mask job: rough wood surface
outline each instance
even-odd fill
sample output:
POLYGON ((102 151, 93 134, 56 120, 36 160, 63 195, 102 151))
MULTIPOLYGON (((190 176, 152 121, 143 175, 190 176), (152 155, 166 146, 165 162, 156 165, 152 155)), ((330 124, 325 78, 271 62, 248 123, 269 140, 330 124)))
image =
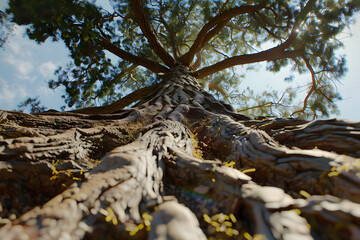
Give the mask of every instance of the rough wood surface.
POLYGON ((333 119, 308 122, 304 120, 268 118, 254 119, 235 113, 231 106, 217 100, 203 90, 187 68, 178 66, 148 95, 132 108, 119 110, 111 114, 90 114, 49 112, 33 115, 16 112, 0 111, 0 227, 0 239, 210 239, 318 239, 357 239, 360 235, 360 182, 359 137, 360 123, 333 119))

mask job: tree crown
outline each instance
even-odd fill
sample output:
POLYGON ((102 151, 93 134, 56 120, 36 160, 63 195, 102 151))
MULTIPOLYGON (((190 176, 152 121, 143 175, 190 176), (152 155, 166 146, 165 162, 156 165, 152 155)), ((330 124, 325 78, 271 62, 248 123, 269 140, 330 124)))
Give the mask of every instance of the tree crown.
MULTIPOLYGON (((351 22, 354 14, 359 8, 360 4, 357 0, 344 1, 325 0, 287 1, 257 0, 253 1, 223 0, 212 1, 202 0, 181 0, 177 1, 159 0, 109 0, 112 10, 103 8, 96 1, 78 0, 10 0, 7 13, 12 15, 12 21, 21 25, 28 25, 27 34, 30 38, 40 43, 51 37, 54 41, 63 40, 69 50, 72 60, 66 67, 60 67, 56 72, 59 79, 48 82, 51 88, 65 86, 66 91, 65 100, 69 107, 93 106, 98 99, 103 105, 109 103, 122 96, 128 89, 134 90, 159 81, 156 75, 163 75, 178 63, 191 67, 194 75, 201 81, 210 83, 209 87, 219 90, 234 88, 240 81, 235 71, 221 71, 235 66, 267 61, 268 65, 267 69, 276 72, 289 65, 299 73, 310 72, 311 76, 303 106, 289 109, 284 105, 290 105, 297 92, 291 89, 281 97, 283 109, 279 112, 285 116, 292 112, 297 112, 298 116, 321 115, 327 116, 329 112, 338 110, 333 101, 340 98, 332 82, 342 76, 346 70, 344 57, 336 55, 335 50, 343 45, 337 38, 351 22), (119 57, 119 61, 115 62, 106 51, 119 57)), ((234 94, 223 94, 224 99, 231 95, 233 100, 246 102, 253 92, 246 96, 238 92, 234 94)), ((260 104, 266 105, 268 98, 278 96, 278 92, 268 92, 261 98, 252 96, 260 104)))

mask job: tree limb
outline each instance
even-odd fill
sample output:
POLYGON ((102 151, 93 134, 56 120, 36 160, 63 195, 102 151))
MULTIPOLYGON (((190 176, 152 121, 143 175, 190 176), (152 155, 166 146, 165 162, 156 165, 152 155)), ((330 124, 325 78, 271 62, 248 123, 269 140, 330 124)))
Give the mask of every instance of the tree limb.
POLYGON ((290 46, 293 41, 297 36, 299 32, 298 29, 308 13, 312 10, 314 5, 316 2, 316 0, 309 0, 305 6, 300 12, 294 23, 293 27, 289 36, 287 40, 282 44, 285 48, 283 49, 285 49, 290 46))
POLYGON ((160 15, 160 21, 164 26, 166 30, 167 31, 168 31, 170 38, 170 42, 173 52, 175 59, 178 58, 179 54, 179 49, 176 43, 176 33, 172 30, 163 17, 161 13, 160 15))
POLYGON ((206 24, 204 26, 200 31, 197 36, 192 46, 189 51, 180 58, 181 62, 182 62, 186 65, 190 65, 193 60, 196 53, 206 44, 205 40, 211 39, 211 37, 218 33, 222 29, 220 28, 214 29, 219 25, 225 25, 231 18, 241 14, 250 13, 257 11, 263 8, 265 4, 259 4, 257 5, 245 5, 224 11, 215 17, 206 24))
POLYGON ((227 4, 228 4, 229 0, 225 0, 227 1, 223 4, 219 10, 217 15, 221 14, 221 13, 227 4))
POLYGON ((258 53, 250 54, 246 54, 229 58, 207 67, 205 67, 195 72, 196 78, 200 79, 219 71, 238 65, 242 65, 252 63, 266 61, 272 61, 284 58, 292 58, 297 57, 302 55, 302 51, 297 50, 287 51, 283 51, 283 44, 278 46, 258 53))
POLYGON ((204 48, 210 40, 218 34, 229 21, 230 19, 226 21, 225 21, 221 23, 220 23, 210 31, 207 34, 204 38, 204 40, 200 46, 200 49, 204 48))
POLYGON ((157 55, 168 67, 172 67, 175 66, 176 61, 174 59, 165 49, 161 42, 159 41, 151 27, 149 22, 144 14, 142 0, 130 0, 133 11, 135 16, 142 31, 144 35, 147 39, 148 40, 151 47, 157 55))
MULTIPOLYGON (((201 69, 194 73, 197 78, 202 78, 209 75, 222 70, 233 66, 240 65, 257 62, 266 61, 271 61, 283 58, 297 57, 302 55, 302 51, 299 50, 285 51, 291 44, 296 38, 298 34, 298 28, 308 13, 312 10, 316 0, 309 0, 305 6, 300 12, 294 24, 289 36, 285 42, 278 46, 258 53, 252 54, 246 54, 229 58, 210 66, 201 69)), ((263 5, 257 5, 260 10, 263 5)), ((206 35, 201 38, 205 39, 206 35)), ((208 24, 213 21, 211 20, 208 24)), ((187 54, 192 51, 190 50, 187 54)), ((202 28, 204 29, 206 25, 202 28)), ((195 41, 193 45, 195 45, 195 41)))
POLYGON ((196 53, 196 61, 190 65, 190 68, 194 71, 198 69, 201 65, 202 60, 201 51, 200 51, 196 53))
POLYGON ((330 103, 334 104, 332 100, 327 97, 321 90, 317 88, 316 75, 316 74, 308 59, 303 55, 302 58, 304 61, 306 65, 306 66, 310 72, 312 77, 312 84, 310 89, 308 93, 303 102, 303 108, 300 110, 296 111, 290 115, 293 116, 298 113, 304 113, 306 109, 308 104, 308 100, 312 94, 312 93, 317 91, 321 93, 330 103))
POLYGON ((169 69, 162 65, 151 60, 144 58, 136 56, 121 49, 113 44, 108 40, 105 38, 101 38, 98 42, 103 48, 109 51, 119 57, 134 64, 143 66, 157 74, 164 74, 169 71, 169 69))

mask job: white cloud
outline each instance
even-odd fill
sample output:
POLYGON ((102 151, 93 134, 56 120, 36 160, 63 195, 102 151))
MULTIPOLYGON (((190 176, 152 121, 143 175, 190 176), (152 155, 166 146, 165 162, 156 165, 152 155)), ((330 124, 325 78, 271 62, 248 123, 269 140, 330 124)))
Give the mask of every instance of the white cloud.
POLYGON ((5 1, 0 1, 0 9, 3 10, 4 10, 8 7, 8 3, 5 1))
POLYGON ((18 103, 19 105, 19 99, 21 99, 25 98, 28 94, 25 89, 24 86, 18 85, 9 85, 4 79, 0 78, 0 87, 1 85, 0 92, 0 109, 9 110, 15 109, 18 103))
POLYGON ((11 54, 6 58, 3 60, 15 68, 16 73, 17 77, 18 77, 25 80, 30 80, 31 82, 35 80, 35 78, 31 76, 30 76, 34 69, 34 67, 31 61, 30 60, 26 60, 18 56, 16 56, 12 54, 11 54))
POLYGON ((33 54, 31 50, 36 44, 33 42, 26 39, 26 36, 24 40, 24 38, 26 30, 26 27, 22 26, 15 26, 12 32, 12 36, 10 40, 6 42, 5 48, 9 48, 9 50, 13 53, 18 56, 25 57, 32 57, 33 54))
POLYGON ((52 77, 54 72, 56 68, 55 64, 51 61, 49 61, 47 62, 41 63, 38 68, 39 73, 45 78, 48 77, 52 77))
POLYGON ((37 93, 37 94, 42 96, 45 97, 45 98, 54 96, 54 90, 50 89, 48 86, 44 85, 43 85, 39 87, 37 93))
POLYGON ((10 38, 5 45, 4 51, 5 55, 1 56, 1 60, 6 63, 10 65, 9 71, 12 71, 19 80, 26 80, 31 82, 35 80, 34 74, 35 66, 36 62, 34 60, 33 43, 26 41, 23 37, 25 33, 25 27, 15 27, 10 41, 10 38))

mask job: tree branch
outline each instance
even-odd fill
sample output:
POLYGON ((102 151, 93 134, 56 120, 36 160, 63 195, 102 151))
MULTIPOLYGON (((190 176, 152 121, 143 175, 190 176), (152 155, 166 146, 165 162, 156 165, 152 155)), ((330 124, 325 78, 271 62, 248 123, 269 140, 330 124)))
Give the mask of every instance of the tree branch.
MULTIPOLYGON (((252 54, 246 54, 229 58, 210 66, 201 69, 194 73, 197 78, 202 78, 209 75, 222 70, 233 66, 247 64, 256 62, 267 61, 271 61, 283 58, 291 58, 295 57, 302 56, 302 51, 299 50, 285 51, 291 44, 296 38, 298 34, 298 28, 308 13, 312 10, 316 0, 309 0, 304 7, 300 12, 294 24, 289 36, 285 42, 278 46, 258 53, 252 54)), ((262 5, 256 5, 260 10, 262 7, 262 5)), ((202 40, 206 38, 206 33, 202 38, 202 40)), ((258 10, 251 11, 247 13, 252 13, 258 10)), ((208 23, 209 25, 216 17, 208 23)), ((252 10, 256 6, 252 6, 252 10)), ((201 46, 201 43, 196 46, 201 46)), ((248 6, 241 6, 244 7, 250 7, 248 6)), ((195 41, 192 47, 195 45, 195 41)), ((191 52, 191 48, 188 53, 191 52)), ((227 12, 225 10, 224 14, 227 12)), ((206 25, 202 28, 204 29, 206 25)), ((198 36, 199 38, 200 32, 198 36)))
POLYGON ((200 50, 204 48, 211 39, 219 33, 224 26, 226 26, 230 19, 228 19, 228 20, 221 23, 220 23, 210 31, 208 32, 199 48, 200 48, 200 50))
POLYGON ((108 40, 105 38, 100 38, 100 41, 97 42, 105 49, 109 51, 119 57, 134 64, 143 66, 157 74, 163 75, 169 71, 169 69, 162 65, 151 60, 144 58, 136 56, 121 49, 113 44, 108 40))
POLYGON ((175 66, 176 62, 172 56, 167 52, 161 42, 159 41, 151 27, 149 22, 144 14, 142 0, 130 0, 133 11, 135 16, 142 31, 144 35, 147 39, 148 40, 151 47, 157 55, 168 67, 172 67, 175 66))
POLYGON ((226 1, 221 7, 219 10, 217 15, 220 15, 223 10, 227 4, 228 4, 229 0, 226 0, 226 1))
POLYGON ((195 77, 199 79, 199 78, 203 78, 214 73, 222 70, 228 68, 238 65, 242 65, 252 63, 266 61, 272 61, 277 60, 283 58, 292 58, 297 57, 302 55, 302 51, 297 50, 289 51, 283 51, 283 44, 278 46, 262 52, 251 54, 246 54, 229 58, 226 59, 215 64, 201 69, 195 72, 195 77))
POLYGON ((71 111, 72 112, 80 113, 85 114, 109 114, 114 113, 120 110, 134 102, 135 102, 143 98, 152 92, 153 92, 156 87, 158 87, 158 84, 150 86, 139 89, 124 97, 119 100, 116 101, 111 104, 106 106, 85 108, 71 111))
POLYGON ((262 28, 270 35, 276 39, 282 40, 281 39, 281 38, 275 34, 270 30, 266 27, 266 25, 261 22, 256 16, 257 11, 256 13, 252 13, 251 15, 254 20, 256 21, 258 25, 262 28))
MULTIPOLYGON (((303 108, 300 110, 294 112, 289 116, 291 117, 298 113, 304 113, 307 107, 308 100, 314 91, 316 90, 314 85, 312 85, 310 89, 303 102, 303 108)), ((316 115, 315 111, 314 110, 315 118, 317 118, 316 115)))
POLYGON ((310 72, 312 77, 312 84, 310 89, 308 93, 303 102, 303 108, 300 110, 296 111, 290 115, 293 116, 297 113, 304 113, 306 109, 308 104, 308 100, 314 91, 315 92, 320 92, 330 103, 334 104, 332 100, 324 94, 322 90, 317 88, 316 74, 308 59, 303 55, 302 58, 304 61, 306 65, 306 66, 310 72))
POLYGON ((114 79, 119 80, 132 71, 139 65, 136 64, 132 64, 131 66, 127 68, 116 76, 114 79))
POLYGON ((314 8, 313 7, 317 0, 309 0, 305 6, 300 12, 298 15, 298 16, 294 23, 293 27, 289 36, 287 40, 282 44, 285 48, 283 49, 285 49, 290 46, 293 41, 297 36, 299 32, 298 29, 300 26, 302 22, 310 11, 314 8))
POLYGON ((194 71, 198 69, 201 65, 202 60, 201 51, 200 51, 196 53, 196 61, 190 65, 190 68, 194 71))
POLYGON ((164 26, 166 30, 167 31, 168 31, 170 38, 170 42, 173 52, 175 59, 177 59, 179 55, 179 49, 176 43, 176 33, 172 30, 163 17, 161 13, 160 14, 160 21, 164 26))
POLYGON ((250 13, 257 11, 263 8, 265 4, 259 4, 257 5, 245 5, 231 9, 225 11, 219 14, 211 20, 201 29, 189 51, 180 58, 181 62, 182 62, 186 65, 190 65, 193 60, 195 55, 202 47, 206 45, 205 41, 210 39, 218 33, 222 29, 215 27, 222 25, 222 26, 226 25, 231 18, 241 14, 250 13))

